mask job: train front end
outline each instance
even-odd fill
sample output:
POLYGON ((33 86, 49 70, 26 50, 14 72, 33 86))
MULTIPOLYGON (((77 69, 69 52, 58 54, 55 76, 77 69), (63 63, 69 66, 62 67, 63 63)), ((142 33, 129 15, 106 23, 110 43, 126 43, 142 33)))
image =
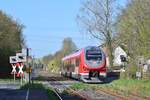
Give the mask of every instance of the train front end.
POLYGON ((106 58, 104 52, 98 47, 92 46, 88 46, 90 47, 87 47, 84 49, 82 59, 84 63, 82 64, 83 68, 82 72, 87 74, 81 75, 81 79, 82 81, 92 83, 90 82, 97 83, 102 82, 102 80, 104 80, 106 76, 106 58))

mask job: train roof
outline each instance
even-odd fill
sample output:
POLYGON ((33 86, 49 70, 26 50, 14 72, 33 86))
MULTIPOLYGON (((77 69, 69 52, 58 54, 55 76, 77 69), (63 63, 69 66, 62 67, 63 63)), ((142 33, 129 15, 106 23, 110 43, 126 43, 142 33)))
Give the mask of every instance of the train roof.
POLYGON ((80 55, 82 51, 82 49, 79 50, 69 55, 62 58, 62 61, 66 60, 70 58, 76 57, 80 55))
POLYGON ((81 53, 83 49, 96 48, 94 47, 99 48, 98 46, 88 46, 86 47, 81 49, 74 52, 69 55, 66 56, 62 58, 62 61, 75 57, 79 56, 81 53))

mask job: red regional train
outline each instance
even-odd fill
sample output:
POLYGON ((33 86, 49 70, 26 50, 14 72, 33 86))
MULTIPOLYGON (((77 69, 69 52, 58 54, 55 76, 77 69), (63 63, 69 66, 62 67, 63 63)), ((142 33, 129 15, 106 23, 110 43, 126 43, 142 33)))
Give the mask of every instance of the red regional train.
POLYGON ((90 82, 95 83, 102 82, 102 79, 105 79, 106 75, 106 58, 104 53, 99 47, 93 46, 88 46, 69 55, 64 57, 63 59, 62 57, 62 62, 63 66, 61 70, 61 73, 62 75, 77 79, 87 83, 92 83, 90 82))

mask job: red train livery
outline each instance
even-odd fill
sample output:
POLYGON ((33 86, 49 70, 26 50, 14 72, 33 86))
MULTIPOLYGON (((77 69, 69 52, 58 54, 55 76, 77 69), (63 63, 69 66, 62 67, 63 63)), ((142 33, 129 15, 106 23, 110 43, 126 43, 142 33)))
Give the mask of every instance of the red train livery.
POLYGON ((61 70, 61 74, 67 76, 77 79, 81 80, 81 81, 89 83, 92 82, 101 82, 101 79, 106 77, 106 58, 104 53, 99 47, 93 46, 89 46, 87 47, 82 49, 69 55, 64 57, 63 59, 62 57, 62 62, 63 66, 61 70))

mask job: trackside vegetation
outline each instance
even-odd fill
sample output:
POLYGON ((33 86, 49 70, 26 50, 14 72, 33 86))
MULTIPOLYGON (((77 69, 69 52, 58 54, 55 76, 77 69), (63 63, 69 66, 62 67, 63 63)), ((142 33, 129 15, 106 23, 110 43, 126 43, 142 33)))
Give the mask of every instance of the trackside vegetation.
POLYGON ((0 63, 0 77, 3 78, 11 76, 12 75, 8 75, 11 73, 11 65, 9 63, 9 56, 16 55, 16 52, 22 51, 21 50, 24 45, 25 47, 25 42, 23 34, 22 35, 23 31, 24 25, 21 24, 16 20, 12 17, 8 15, 4 12, 0 10, 0 60, 1 58, 0 63))
MULTIPOLYGON (((9 83, 14 83, 14 79, 0 79, 0 83, 8 83, 11 84, 9 83)), ((20 79, 16 79, 15 82, 16 83, 20 83, 20 79)))
POLYGON ((96 91, 101 90, 109 91, 115 93, 125 96, 129 96, 130 94, 134 94, 139 95, 145 97, 150 97, 150 81, 142 80, 125 79, 124 79, 118 79, 120 80, 116 80, 111 83, 107 84, 89 84, 81 83, 77 83, 70 87, 75 90, 86 90, 91 89, 96 91))
POLYGON ((42 59, 43 63, 47 65, 49 73, 50 72, 52 72, 55 73, 53 72, 58 73, 61 69, 61 65, 62 67, 61 63, 61 59, 65 56, 75 51, 76 49, 77 51, 77 46, 76 45, 73 41, 72 38, 68 37, 69 38, 64 38, 64 40, 63 40, 61 49, 54 54, 53 55, 51 54, 48 55, 43 57, 42 59))
POLYGON ((23 85, 20 89, 38 89, 39 90, 46 91, 46 92, 48 96, 49 100, 57 100, 58 99, 54 92, 53 93, 52 89, 44 86, 40 83, 35 83, 33 84, 27 84, 23 85))

